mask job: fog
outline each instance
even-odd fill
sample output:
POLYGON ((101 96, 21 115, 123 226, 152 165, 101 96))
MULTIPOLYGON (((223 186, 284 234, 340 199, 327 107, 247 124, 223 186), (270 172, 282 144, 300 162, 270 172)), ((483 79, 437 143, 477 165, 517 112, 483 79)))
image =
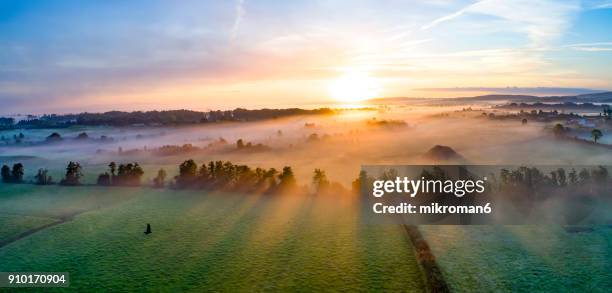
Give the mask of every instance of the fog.
POLYGON ((612 164, 608 148, 581 145, 555 139, 546 129, 547 123, 530 122, 524 125, 517 121, 503 121, 487 119, 480 111, 463 111, 456 107, 394 106, 371 110, 356 110, 328 116, 300 116, 257 122, 232 122, 180 127, 77 127, 62 129, 46 129, 2 131, 1 135, 10 138, 21 132, 25 135, 22 144, 0 145, 0 163, 7 164, 22 162, 26 168, 26 178, 32 178, 37 168, 48 168, 57 179, 68 161, 79 161, 83 166, 87 181, 93 182, 98 173, 104 170, 109 162, 139 162, 146 171, 144 178, 148 182, 159 168, 164 168, 171 174, 176 173, 178 164, 187 159, 193 159, 200 164, 212 160, 226 160, 251 166, 280 169, 286 165, 292 166, 300 183, 307 184, 315 167, 325 170, 330 179, 348 185, 357 175, 361 165, 376 164, 436 164, 422 155, 434 146, 443 145, 451 147, 471 164, 540 165, 581 165, 612 164), (167 145, 181 146, 188 143, 198 148, 189 151, 161 155, 157 148, 167 145), (57 142, 46 142, 45 138, 53 132, 58 132, 63 139, 57 142), (241 138, 246 146, 249 142, 255 147, 237 148, 236 143, 241 138), (84 140, 75 139, 83 131, 90 137, 84 140), (222 138, 227 144, 220 143, 222 138))

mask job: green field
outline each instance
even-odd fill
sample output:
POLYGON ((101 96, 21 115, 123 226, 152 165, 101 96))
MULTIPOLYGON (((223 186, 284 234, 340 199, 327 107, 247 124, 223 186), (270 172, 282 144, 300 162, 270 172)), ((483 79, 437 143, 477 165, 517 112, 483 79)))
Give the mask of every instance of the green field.
POLYGON ((420 226, 421 231, 431 247, 447 281, 453 291, 462 292, 502 291, 525 292, 608 292, 612 286, 612 226, 595 226, 593 230, 576 233, 569 233, 560 226, 420 226))
POLYGON ((56 220, 52 218, 27 216, 19 215, 4 214, 0 214, 0 223, 3 225, 0 225, 0 240, 9 240, 18 237, 22 233, 26 231, 40 227, 56 222, 56 220))
POLYGON ((295 196, 277 197, 234 194, 209 194, 202 192, 122 188, 76 187, 17 185, 0 185, 0 214, 17 213, 25 217, 0 217, 0 226, 10 225, 15 229, 28 229, 42 223, 28 224, 29 216, 59 218, 74 215, 65 222, 42 230, 0 248, 0 271, 70 271, 71 290, 83 292, 95 289, 109 291, 127 290, 132 291, 290 291, 354 290, 423 291, 424 285, 410 242, 399 227, 374 227, 361 225, 354 200, 295 196), (147 236, 142 233, 147 222, 152 224, 153 233, 147 236))
MULTIPOLYGON (((423 291, 425 287, 421 271, 416 263, 412 246, 402 229, 396 226, 369 226, 360 220, 358 202, 353 199, 318 196, 273 196, 132 188, 84 186, 73 187, 0 184, 0 238, 11 239, 32 229, 59 222, 0 247, 0 271, 66 271, 71 273, 71 290, 81 292, 94 290, 117 291, 318 291, 331 290, 370 291, 423 291), (153 233, 147 236, 142 233, 147 223, 152 225, 153 233)), ((421 226, 420 230, 430 246, 451 289, 458 292, 507 291, 533 292, 538 291, 604 291, 612 286, 612 226, 597 226, 591 231, 571 233, 558 226, 421 226)))

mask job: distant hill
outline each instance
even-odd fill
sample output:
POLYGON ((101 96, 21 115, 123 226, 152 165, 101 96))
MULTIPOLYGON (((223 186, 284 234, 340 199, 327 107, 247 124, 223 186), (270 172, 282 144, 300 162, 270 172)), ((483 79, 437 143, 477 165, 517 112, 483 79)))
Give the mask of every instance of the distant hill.
POLYGON ((600 92, 602 93, 585 94, 576 96, 576 98, 580 99, 583 102, 604 103, 612 103, 612 92, 600 92))
POLYGON ((588 94, 561 96, 544 96, 522 95, 494 94, 469 97, 445 98, 417 98, 403 97, 381 98, 369 100, 374 103, 399 103, 403 102, 406 103, 425 104, 440 105, 445 104, 450 105, 454 104, 479 103, 479 102, 486 103, 508 102, 523 103, 532 103, 539 102, 543 103, 558 102, 589 103, 612 103, 612 92, 589 93, 588 94))
MULTIPOLYGON (((470 101, 493 102, 503 101, 518 102, 553 102, 596 103, 608 103, 612 102, 612 92, 603 92, 597 93, 576 95, 560 96, 542 96, 520 95, 487 95, 471 97, 454 98, 457 100, 470 101)), ((450 98, 445 100, 451 100, 450 98)))

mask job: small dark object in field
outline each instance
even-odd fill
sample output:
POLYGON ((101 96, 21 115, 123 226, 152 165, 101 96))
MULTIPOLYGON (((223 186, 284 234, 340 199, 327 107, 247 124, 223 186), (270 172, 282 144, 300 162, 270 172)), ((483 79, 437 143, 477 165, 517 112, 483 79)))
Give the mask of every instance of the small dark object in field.
POLYGON ((146 234, 147 234, 147 235, 151 233, 152 233, 150 224, 147 224, 147 227, 145 232, 143 233, 146 234))
POLYGON ((592 232, 594 231, 593 227, 583 226, 566 226, 564 228, 567 233, 573 233, 588 232, 592 232))

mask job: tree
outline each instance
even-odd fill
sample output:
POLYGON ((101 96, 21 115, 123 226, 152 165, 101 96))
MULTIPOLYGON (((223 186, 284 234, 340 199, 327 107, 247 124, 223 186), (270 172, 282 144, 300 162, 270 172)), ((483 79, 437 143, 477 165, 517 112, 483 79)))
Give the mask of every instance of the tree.
POLYGON ((11 173, 11 179, 13 183, 19 183, 23 182, 24 170, 24 166, 20 163, 16 163, 15 165, 14 163, 11 173))
POLYGON ((37 175, 35 175, 36 184, 41 185, 46 185, 53 184, 53 182, 52 177, 48 175, 48 170, 46 169, 42 169, 42 168, 38 170, 37 175))
POLYGON ((6 165, 3 165, 1 169, 1 174, 2 180, 4 183, 8 183, 12 182, 12 177, 10 167, 6 165))
POLYGON ((238 139, 236 143, 236 147, 239 149, 245 148, 243 147, 245 146, 243 141, 242 139, 238 139))
POLYGON ((83 133, 79 133, 76 138, 76 139, 81 140, 85 140, 89 138, 88 134, 85 132, 81 132, 83 133))
POLYGON ((567 185, 567 177, 564 169, 563 168, 559 168, 557 171, 557 173, 558 185, 563 187, 567 185))
POLYGON ((83 176, 82 172, 82 168, 80 164, 78 162, 74 162, 70 161, 67 166, 66 168, 66 172, 65 177, 60 183, 62 185, 73 186, 80 185, 80 178, 83 176))
POLYGON ((369 186, 371 186, 373 180, 372 178, 368 176, 367 172, 365 170, 361 170, 358 177, 352 183, 352 189, 353 193, 357 194, 362 192, 366 192, 367 191, 369 186))
POLYGON ((182 188, 187 187, 195 183, 197 170, 198 167, 194 160, 190 159, 180 164, 179 169, 179 175, 175 177, 176 181, 178 187, 182 188))
POLYGON ((47 142, 52 142, 61 141, 62 139, 61 135, 59 133, 55 132, 54 132, 46 138, 47 142))
POLYGON ((568 174, 569 182, 571 185, 575 185, 578 181, 578 176, 576 171, 573 167, 570 172, 568 174))
POLYGON ((265 187, 268 191, 270 191, 274 190, 277 186, 278 185, 277 180, 277 176, 278 172, 275 168, 271 168, 263 172, 261 182, 265 187))
POLYGON ((314 142, 319 140, 319 137, 317 133, 313 133, 309 135, 307 139, 307 142, 314 142))
POLYGON ((164 169, 160 169, 158 172, 157 176, 154 179, 154 187, 159 188, 163 188, 165 184, 165 180, 167 175, 166 171, 164 169))
POLYGON ((602 166, 598 166, 597 169, 591 170, 591 177, 593 180, 594 181, 601 184, 607 182, 609 178, 609 174, 607 170, 607 169, 602 166))
POLYGON ((590 182, 591 178, 590 174, 584 167, 579 173, 578 175, 580 179, 580 183, 582 184, 586 184, 590 182))
POLYGON ((605 105, 603 109, 603 115, 605 116, 606 120, 610 120, 612 117, 612 109, 609 105, 605 105))
POLYGON ((330 182, 327 178, 325 171, 324 171, 320 169, 315 169, 312 181, 316 191, 320 192, 324 190, 329 187, 330 182))
POLYGON ((110 172, 113 177, 115 176, 115 171, 116 173, 117 166, 115 162, 111 162, 108 166, 110 168, 110 172))
POLYGON ((563 137, 565 134, 565 129, 563 125, 559 123, 557 123, 553 128, 553 134, 557 137, 563 137))
POLYGON ((137 162, 133 162, 135 163, 120 164, 118 168, 117 175, 112 178, 112 184, 122 186, 139 186, 141 182, 141 178, 144 174, 144 172, 137 162))
POLYGON ((591 132, 591 137, 592 137, 594 142, 597 143, 597 142, 603 135, 602 131, 598 129, 593 129, 591 132))
POLYGON ((110 186, 111 184, 111 177, 109 173, 108 172, 104 172, 98 176, 97 183, 97 185, 106 186, 110 186))
POLYGON ((296 181, 294 174, 291 167, 289 166, 285 166, 282 171, 282 173, 278 176, 279 178, 279 187, 283 189, 288 189, 295 188, 297 184, 296 181))

